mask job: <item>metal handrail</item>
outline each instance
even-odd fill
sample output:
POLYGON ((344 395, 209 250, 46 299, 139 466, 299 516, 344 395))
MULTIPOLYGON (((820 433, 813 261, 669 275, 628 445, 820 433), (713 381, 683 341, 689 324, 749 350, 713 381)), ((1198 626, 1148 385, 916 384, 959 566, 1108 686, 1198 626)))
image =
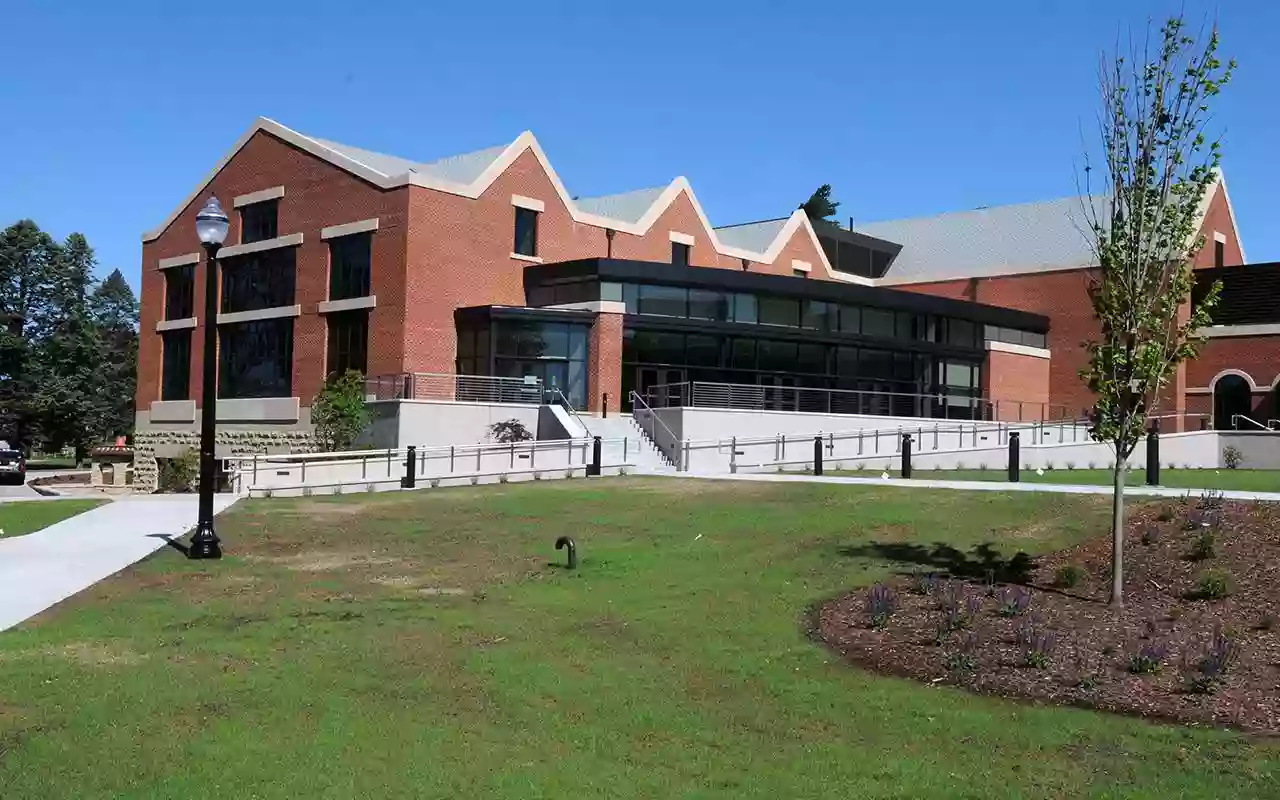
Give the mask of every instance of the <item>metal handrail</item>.
POLYGON ((1231 417, 1231 423, 1233 429, 1239 430, 1239 420, 1245 420, 1260 430, 1267 431, 1272 430, 1267 426, 1262 424, 1251 418, 1246 415, 1240 414, 1233 414, 1231 417))
POLYGON ((651 430, 645 430, 643 422, 640 423, 641 431, 647 435, 654 444, 658 446, 659 451, 664 453, 670 462, 679 469, 681 465, 678 457, 680 441, 670 429, 636 391, 632 390, 629 395, 633 405, 633 419, 637 418, 635 410, 638 406, 652 421, 650 425, 651 430), (663 448, 657 441, 657 437, 652 429, 654 423, 661 426, 676 449, 676 457, 665 453, 663 448))
POLYGON ((1275 431, 1280 431, 1280 419, 1267 419, 1267 429, 1275 431))
POLYGON ((527 405, 540 405, 543 399, 543 385, 541 379, 535 377, 521 378, 445 373, 424 373, 407 372, 368 377, 365 381, 365 394, 373 400, 440 400, 460 402, 508 403, 527 405))
POLYGON ((586 434, 590 435, 590 430, 576 410, 563 393, 558 386, 552 386, 551 391, 554 395, 559 397, 560 405, 566 409, 586 434))

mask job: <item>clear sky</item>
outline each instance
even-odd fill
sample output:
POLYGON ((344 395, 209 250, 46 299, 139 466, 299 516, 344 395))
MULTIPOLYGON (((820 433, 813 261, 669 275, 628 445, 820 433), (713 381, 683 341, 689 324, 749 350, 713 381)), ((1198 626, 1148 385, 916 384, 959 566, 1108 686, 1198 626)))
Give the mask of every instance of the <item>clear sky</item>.
MULTIPOLYGON (((2 0, 0 67, 0 226, 28 216, 58 237, 80 230, 97 250, 102 274, 117 266, 138 286, 142 232, 161 223, 259 114, 316 136, 422 161, 508 142, 525 129, 533 129, 572 194, 587 196, 662 184, 685 174, 715 225, 786 215, 820 183, 833 183, 842 218, 877 220, 1073 195, 1084 130, 1093 132, 1098 54, 1131 29, 1179 9, 1184 0, 902 0, 892 3, 698 2, 486 2, 278 0, 186 2, 2 0)), ((1237 57, 1241 68, 1216 109, 1226 136, 1224 167, 1249 261, 1280 260, 1278 129, 1280 125, 1280 4, 1272 0, 1184 1, 1190 20, 1219 16, 1224 54, 1237 57)))

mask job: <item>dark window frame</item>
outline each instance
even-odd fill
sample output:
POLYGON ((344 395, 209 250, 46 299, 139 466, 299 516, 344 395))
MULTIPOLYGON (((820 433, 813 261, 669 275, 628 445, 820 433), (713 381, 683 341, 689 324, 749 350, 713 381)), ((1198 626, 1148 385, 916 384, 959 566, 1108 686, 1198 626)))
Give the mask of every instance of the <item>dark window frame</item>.
POLYGON ((295 305, 297 253, 296 246, 270 249, 220 260, 221 282, 220 313, 233 313, 291 306, 295 305))
POLYGON ((286 317, 219 325, 219 352, 218 397, 228 399, 278 397, 292 397, 293 382, 294 317, 286 317), (274 370, 274 374, 263 375, 263 366, 274 370))
POLYGON ((188 319, 194 317, 194 302, 195 264, 191 264, 164 270, 165 284, 165 297, 164 320, 188 319))
POLYGON ((368 308, 327 314, 326 375, 339 377, 353 368, 363 375, 367 374, 368 356, 369 312, 368 308))
POLYGON ((274 198, 240 207, 241 227, 241 245, 273 239, 279 237, 279 198, 274 198))
POLYGON ((162 349, 161 368, 161 401, 191 400, 190 380, 191 376, 191 358, 193 335, 193 329, 166 331, 161 334, 162 349))
POLYGON ((675 241, 671 241, 671 265, 687 267, 691 265, 692 246, 686 243, 675 241))
POLYGON ((539 211, 518 206, 514 206, 514 231, 513 254, 537 258, 538 221, 539 211))
POLYGON ((329 300, 339 300, 371 296, 372 248, 373 232, 362 232, 329 239, 329 300))

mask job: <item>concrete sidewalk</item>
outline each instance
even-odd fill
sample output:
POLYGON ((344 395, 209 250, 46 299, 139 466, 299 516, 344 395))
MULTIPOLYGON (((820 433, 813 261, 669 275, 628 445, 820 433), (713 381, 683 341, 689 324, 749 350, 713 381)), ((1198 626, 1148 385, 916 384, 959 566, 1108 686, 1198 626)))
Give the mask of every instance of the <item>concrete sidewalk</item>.
MULTIPOLYGON (((28 535, 0 539, 0 632, 15 625, 144 558, 166 544, 164 536, 179 536, 194 527, 197 517, 197 495, 151 496, 116 500, 28 535)), ((236 495, 215 495, 215 514, 237 501, 236 495)))
MULTIPOLYGON (((1010 492, 1040 492, 1080 494, 1112 495, 1112 486, 1034 483, 1030 482, 964 481, 889 478, 885 479, 774 473, 707 474, 679 473, 679 477, 689 477, 712 480, 737 480, 741 481, 812 483, 876 486, 888 486, 906 488, 1010 492)), ((1197 496, 1204 490, 1198 489, 1158 487, 1125 487, 1125 497, 1171 497, 1197 496)), ((1280 502, 1280 492, 1254 492, 1228 490, 1221 492, 1226 499, 1253 501, 1280 502)))

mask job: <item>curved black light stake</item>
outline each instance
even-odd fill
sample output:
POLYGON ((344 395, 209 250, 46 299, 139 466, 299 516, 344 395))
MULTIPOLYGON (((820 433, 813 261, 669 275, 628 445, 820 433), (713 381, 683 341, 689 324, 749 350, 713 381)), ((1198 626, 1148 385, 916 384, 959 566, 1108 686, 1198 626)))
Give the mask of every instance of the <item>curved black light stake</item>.
POLYGON ((559 550, 567 548, 567 569, 574 570, 577 566, 577 560, 576 545, 573 539, 566 536, 562 536, 557 539, 555 543, 555 548, 559 550))

